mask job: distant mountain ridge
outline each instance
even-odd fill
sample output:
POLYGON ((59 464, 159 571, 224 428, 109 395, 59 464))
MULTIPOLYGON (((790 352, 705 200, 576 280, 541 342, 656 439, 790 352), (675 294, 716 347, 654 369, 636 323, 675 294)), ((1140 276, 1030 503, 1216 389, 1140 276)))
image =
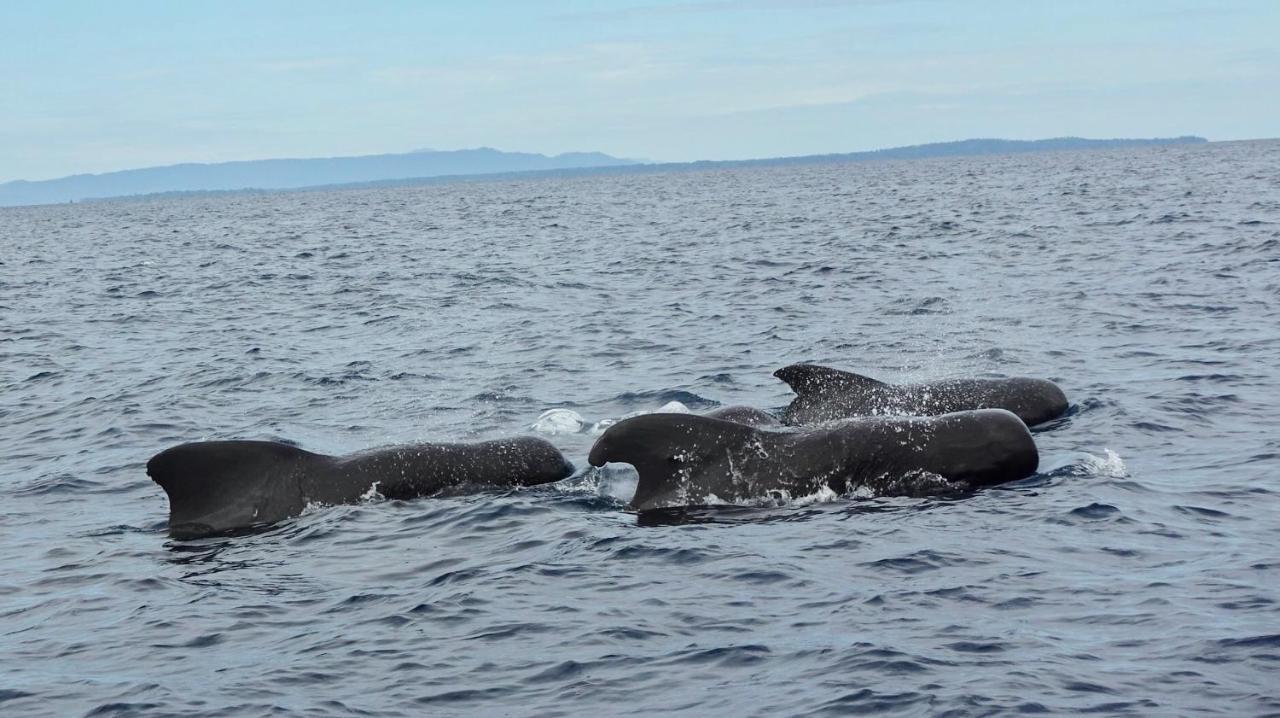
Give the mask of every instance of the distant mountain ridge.
POLYGON ((1127 139, 1092 139, 1069 137, 1035 140, 971 139, 858 152, 742 160, 700 161, 677 163, 644 163, 595 152, 576 152, 551 156, 529 153, 505 152, 490 148, 327 158, 254 160, 207 164, 190 163, 30 182, 21 180, 0 184, 0 206, 40 204, 141 195, 181 195, 214 192, 302 190, 307 189, 409 185, 473 179, 656 172, 738 167, 817 164, 879 160, 909 159, 1208 143, 1208 139, 1194 135, 1171 138, 1127 139))
POLYGON ((1064 150, 1097 149, 1159 145, 1194 144, 1208 143, 1207 138, 1190 135, 1170 138, 1139 138, 1093 139, 1077 137, 1066 137, 1032 140, 1016 140, 984 138, 906 146, 838 155, 818 155, 811 158, 838 157, 845 159, 901 159, 990 154, 1004 154, 1064 150))
POLYGON ((67 202, 93 198, 174 192, 256 189, 270 190, 291 189, 320 185, 348 184, 390 179, 465 174, 480 174, 624 165, 636 162, 596 152, 574 152, 551 156, 531 153, 509 152, 483 147, 474 149, 324 158, 252 160, 206 164, 190 163, 93 174, 84 174, 42 181, 13 181, 0 184, 0 206, 67 202))

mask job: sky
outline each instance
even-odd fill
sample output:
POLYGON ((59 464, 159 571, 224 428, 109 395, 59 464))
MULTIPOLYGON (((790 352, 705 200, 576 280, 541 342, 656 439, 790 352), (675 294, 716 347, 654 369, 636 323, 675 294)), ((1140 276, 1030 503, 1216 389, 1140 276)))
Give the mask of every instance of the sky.
POLYGON ((222 0, 218 2, 44 0, 0 3, 0 182, 186 162, 348 155, 486 146, 528 152, 596 151, 650 161, 736 159, 855 151, 976 137, 1148 137, 1196 134, 1219 140, 1280 137, 1280 0, 1070 0, 708 0, 490 1, 222 0))

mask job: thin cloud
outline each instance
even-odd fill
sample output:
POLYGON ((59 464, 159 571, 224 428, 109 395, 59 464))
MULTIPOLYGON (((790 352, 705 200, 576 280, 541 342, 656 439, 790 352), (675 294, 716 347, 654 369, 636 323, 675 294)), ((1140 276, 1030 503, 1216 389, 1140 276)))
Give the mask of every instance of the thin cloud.
POLYGON ((280 73, 287 73, 306 72, 330 69, 346 66, 350 64, 350 60, 338 57, 319 57, 315 58, 308 58, 268 61, 256 63, 257 68, 264 71, 280 73))
POLYGON ((555 20, 582 21, 632 19, 641 17, 738 12, 790 10, 803 9, 818 10, 822 9, 883 6, 934 2, 938 0, 710 0, 702 2, 686 2, 670 4, 657 4, 639 5, 631 7, 563 14, 552 16, 555 20))

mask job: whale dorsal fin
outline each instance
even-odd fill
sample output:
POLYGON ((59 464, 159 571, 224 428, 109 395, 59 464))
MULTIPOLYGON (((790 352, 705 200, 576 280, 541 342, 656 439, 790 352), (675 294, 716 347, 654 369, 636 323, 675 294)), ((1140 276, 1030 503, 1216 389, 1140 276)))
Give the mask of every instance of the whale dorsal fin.
POLYGON ((167 492, 188 493, 198 491, 243 474, 258 473, 278 465, 316 455, 301 449, 279 442, 230 440, 187 443, 171 448, 152 457, 147 464, 147 474, 167 492))
POLYGON ((281 492, 302 501, 294 471, 300 464, 325 457, 286 444, 264 441, 241 441, 231 440, 188 443, 168 449, 152 457, 147 464, 147 474, 167 493, 170 503, 170 529, 189 523, 207 524, 211 529, 221 526, 209 516, 222 514, 249 515, 262 497, 281 492))
POLYGON ((749 446, 751 452, 767 452, 761 439, 770 432, 722 419, 690 414, 648 414, 622 420, 611 426, 598 438, 589 455, 589 464, 599 467, 611 462, 632 464, 639 476, 631 507, 641 510, 668 505, 699 503, 708 493, 716 493, 725 499, 731 499, 720 486, 725 481, 732 483, 732 460, 726 457, 749 446))
POLYGON ((820 365, 800 363, 788 366, 773 372, 775 376, 789 385, 796 394, 801 396, 842 388, 857 388, 868 389, 885 387, 886 383, 858 374, 820 365))

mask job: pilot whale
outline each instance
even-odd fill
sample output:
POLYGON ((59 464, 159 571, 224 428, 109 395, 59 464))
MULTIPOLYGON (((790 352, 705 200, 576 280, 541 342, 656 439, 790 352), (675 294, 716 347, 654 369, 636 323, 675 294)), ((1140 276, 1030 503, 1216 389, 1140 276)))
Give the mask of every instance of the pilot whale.
POLYGON ((1067 397, 1057 385, 1047 380, 1030 378, 982 379, 951 379, 919 384, 892 385, 858 374, 813 364, 795 364, 775 371, 774 375, 789 385, 797 395, 780 417, 785 425, 804 425, 857 416, 876 415, 934 415, 967 410, 998 408, 1013 412, 1030 427, 1061 416, 1068 408, 1067 397))
POLYGON ((632 464, 640 475, 630 509, 641 510, 757 499, 777 494, 802 497, 826 488, 841 495, 873 481, 881 493, 914 493, 902 478, 925 473, 940 476, 960 488, 975 488, 1021 479, 1035 472, 1039 459, 1035 444, 1023 420, 1001 408, 943 414, 935 417, 866 417, 799 429, 768 429, 697 415, 646 415, 620 421, 600 436, 589 453, 589 463, 596 468, 612 462, 632 464))
POLYGON ((550 443, 530 436, 466 444, 418 444, 377 449, 342 457, 313 453, 286 444, 266 441, 216 441, 187 443, 164 450, 147 461, 147 474, 165 491, 170 501, 169 534, 176 538, 193 538, 273 523, 300 514, 308 504, 342 504, 377 495, 392 499, 455 494, 486 488, 536 485, 560 480, 573 473, 573 465, 550 443))

